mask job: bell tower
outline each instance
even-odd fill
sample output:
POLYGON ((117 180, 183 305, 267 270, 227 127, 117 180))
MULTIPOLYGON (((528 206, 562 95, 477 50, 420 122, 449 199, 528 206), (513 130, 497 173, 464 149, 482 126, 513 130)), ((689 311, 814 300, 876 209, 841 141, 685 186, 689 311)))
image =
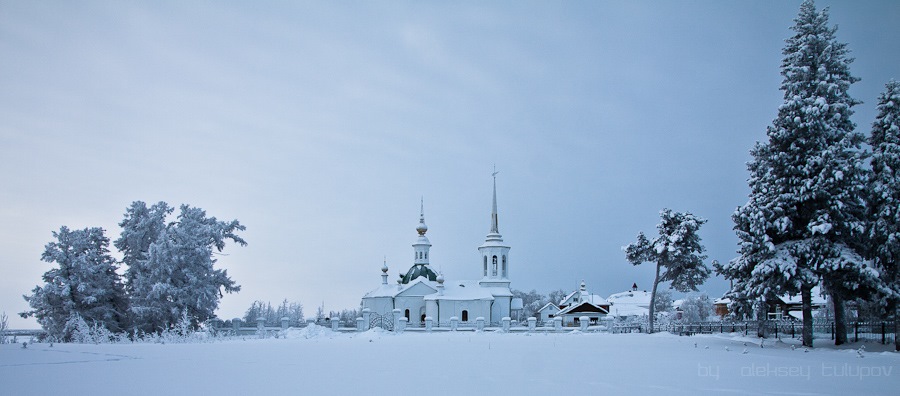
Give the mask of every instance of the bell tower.
POLYGON ((490 230, 486 237, 485 242, 478 248, 481 258, 481 272, 483 276, 479 283, 484 286, 493 287, 508 287, 510 282, 509 279, 509 254, 510 247, 505 244, 499 231, 499 225, 497 205, 497 199, 496 176, 499 173, 495 170, 492 175, 493 179, 493 194, 490 230))
POLYGON ((414 265, 429 265, 429 252, 431 245, 429 240, 425 235, 428 229, 428 228, 424 221, 424 199, 422 198, 420 205, 420 218, 419 223, 416 227, 416 230, 419 235, 415 244, 413 244, 414 250, 414 265))

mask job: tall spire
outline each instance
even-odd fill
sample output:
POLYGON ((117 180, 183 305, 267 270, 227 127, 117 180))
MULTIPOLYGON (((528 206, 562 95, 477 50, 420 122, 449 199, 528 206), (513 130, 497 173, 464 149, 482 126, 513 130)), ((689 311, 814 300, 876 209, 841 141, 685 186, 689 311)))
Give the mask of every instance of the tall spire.
POLYGON ((422 196, 420 204, 420 219, 419 223, 416 228, 416 229, 420 236, 424 236, 428 229, 424 222, 424 199, 422 196))
POLYGON ((496 175, 500 172, 496 171, 496 167, 494 164, 494 172, 492 173, 493 181, 493 200, 492 204, 491 225, 490 234, 499 234, 498 215, 497 204, 496 181, 496 175))

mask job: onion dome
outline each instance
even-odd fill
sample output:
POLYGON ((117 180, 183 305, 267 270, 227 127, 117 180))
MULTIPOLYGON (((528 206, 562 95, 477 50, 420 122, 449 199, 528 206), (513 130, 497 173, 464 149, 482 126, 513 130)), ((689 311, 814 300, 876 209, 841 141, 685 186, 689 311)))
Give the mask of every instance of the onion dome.
POLYGON ((442 274, 438 274, 436 280, 439 284, 443 284, 445 280, 442 274))

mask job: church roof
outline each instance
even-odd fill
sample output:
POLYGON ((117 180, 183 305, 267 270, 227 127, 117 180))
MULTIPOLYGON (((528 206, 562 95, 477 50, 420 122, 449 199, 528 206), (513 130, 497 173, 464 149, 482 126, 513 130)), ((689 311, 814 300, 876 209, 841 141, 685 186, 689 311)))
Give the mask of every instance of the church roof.
POLYGON ((407 284, 416 279, 420 277, 424 277, 431 281, 437 281, 437 275, 428 265, 420 264, 414 264, 403 277, 401 282, 404 284, 407 284))
POLYGON ((446 281, 444 284, 444 290, 443 295, 436 293, 425 296, 424 300, 494 300, 493 289, 503 289, 501 288, 483 287, 479 285, 477 281, 446 281))
POLYGON ((415 288, 417 285, 422 284, 428 287, 426 290, 425 294, 435 293, 437 287, 437 283, 426 279, 427 278, 418 278, 407 284, 401 284, 399 288, 398 285, 383 284, 378 288, 367 293, 363 298, 391 297, 392 298, 404 293, 408 290, 415 288))

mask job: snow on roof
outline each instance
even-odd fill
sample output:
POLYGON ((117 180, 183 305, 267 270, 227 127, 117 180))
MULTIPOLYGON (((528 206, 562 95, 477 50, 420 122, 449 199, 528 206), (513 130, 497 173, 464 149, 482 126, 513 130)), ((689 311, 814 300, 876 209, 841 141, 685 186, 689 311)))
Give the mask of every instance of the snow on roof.
POLYGON ((558 312, 560 309, 557 305, 551 302, 549 302, 536 311, 541 312, 545 310, 545 309, 549 309, 553 312, 558 312))
POLYGON ((606 300, 613 304, 634 304, 648 308, 651 300, 651 293, 646 291, 627 291, 625 292, 617 293, 610 295, 606 300))
POLYGON ((733 301, 729 298, 724 298, 718 298, 714 300, 714 304, 729 304, 733 301))
POLYGON ((393 285, 389 284, 382 284, 376 289, 366 294, 363 298, 388 297, 394 297, 419 284, 424 284, 432 289, 437 289, 437 282, 428 280, 426 277, 419 277, 407 284, 403 284, 398 288, 396 284, 393 285))
POLYGON ((611 295, 606 299, 610 304, 609 312, 611 316, 638 316, 649 315, 649 309, 651 297, 651 293, 644 291, 624 291, 626 292, 616 293, 611 295))
MULTIPOLYGON (((821 287, 817 286, 812 289, 811 294, 811 303, 814 305, 825 305, 828 301, 822 296, 821 287)), ((792 296, 788 295, 784 295, 779 297, 784 303, 789 304, 802 304, 802 298, 800 294, 792 296)))
POLYGON ((578 290, 570 293, 564 298, 559 302, 558 306, 566 305, 570 305, 574 303, 573 297, 579 296, 580 298, 577 302, 587 301, 592 303, 596 305, 604 305, 608 304, 606 299, 599 295, 592 294, 586 291, 582 290, 578 290), (578 295, 580 292, 580 296, 578 295))
POLYGON ((477 281, 466 280, 468 281, 448 281, 444 283, 445 290, 442 296, 438 293, 430 294, 424 297, 425 300, 494 300, 493 289, 503 289, 501 288, 481 287, 477 281))
POLYGON ((601 307, 597 304, 594 304, 588 301, 583 301, 583 302, 576 304, 572 304, 561 310, 556 314, 557 316, 567 314, 577 308, 582 306, 586 304, 592 306, 597 309, 603 311, 607 311, 601 307))

